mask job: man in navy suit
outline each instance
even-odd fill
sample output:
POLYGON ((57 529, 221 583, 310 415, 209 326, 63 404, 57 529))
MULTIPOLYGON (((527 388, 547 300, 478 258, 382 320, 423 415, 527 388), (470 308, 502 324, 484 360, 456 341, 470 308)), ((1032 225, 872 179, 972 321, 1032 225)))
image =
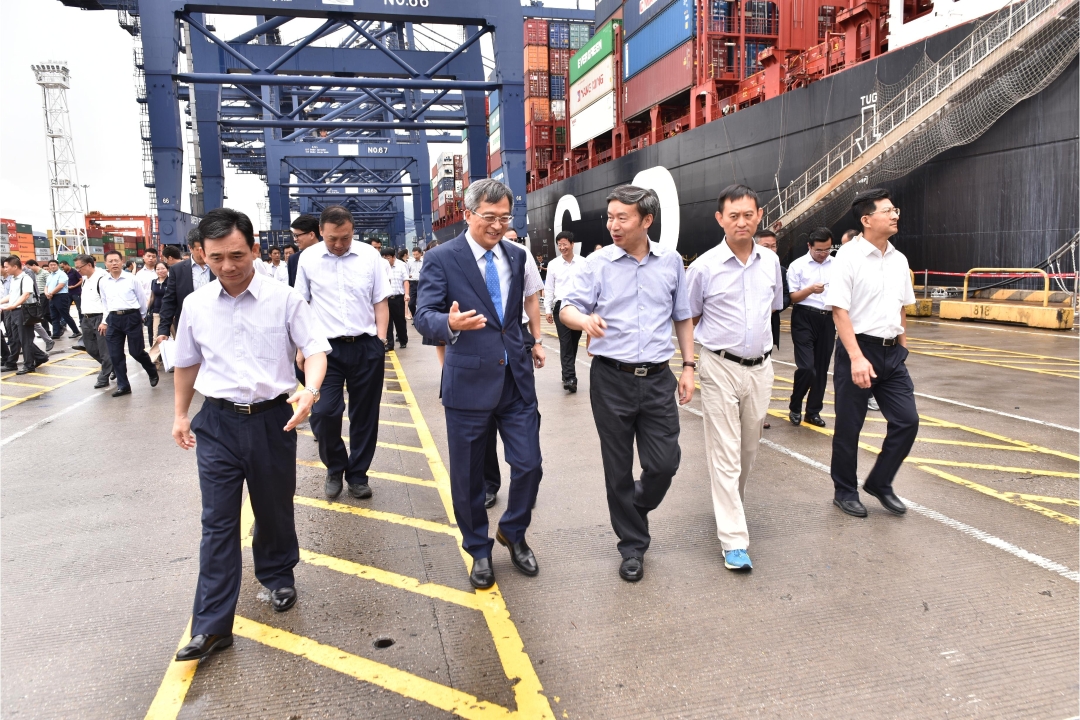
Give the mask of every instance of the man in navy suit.
POLYGON ((496 531, 496 539, 509 549, 513 566, 530 577, 539 573, 537 561, 525 538, 542 473, 542 459, 539 444, 539 418, 532 367, 543 367, 545 356, 539 337, 531 350, 525 349, 522 324, 525 263, 530 261, 525 250, 502 238, 511 223, 511 190, 497 180, 483 179, 469 186, 465 199, 466 232, 426 253, 414 325, 425 338, 446 343, 442 380, 442 396, 447 426, 453 506, 465 549, 474 559, 469 582, 478 589, 491 587, 495 581, 491 560, 492 541, 488 535, 488 518, 485 506, 484 465, 488 439, 488 425, 493 417, 504 442, 506 460, 511 467, 509 499, 496 531))

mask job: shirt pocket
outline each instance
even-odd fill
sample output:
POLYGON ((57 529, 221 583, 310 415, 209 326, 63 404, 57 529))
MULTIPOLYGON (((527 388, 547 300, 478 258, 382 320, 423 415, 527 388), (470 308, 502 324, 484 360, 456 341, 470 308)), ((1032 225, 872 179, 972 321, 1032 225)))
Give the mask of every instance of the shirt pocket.
POLYGON ((278 361, 282 358, 289 357, 289 341, 287 329, 279 327, 253 327, 252 331, 253 335, 253 351, 256 359, 272 362, 278 361))

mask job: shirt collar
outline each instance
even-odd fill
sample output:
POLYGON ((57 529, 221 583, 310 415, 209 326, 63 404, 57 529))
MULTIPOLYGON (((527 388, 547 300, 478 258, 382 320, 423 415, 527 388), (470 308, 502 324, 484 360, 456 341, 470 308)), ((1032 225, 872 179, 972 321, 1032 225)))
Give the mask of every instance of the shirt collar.
MULTIPOLYGON (((742 264, 735 255, 725 237, 721 242, 719 252, 719 256, 721 264, 725 263, 732 259, 742 264)), ((747 260, 746 266, 748 266, 758 258, 762 257, 762 248, 758 244, 754 243, 752 247, 752 251, 747 260)))
POLYGON ((255 300, 258 300, 262 288, 262 284, 264 280, 264 276, 257 270, 253 270, 253 276, 251 281, 242 293, 234 298, 228 294, 220 283, 220 280, 215 281, 218 285, 219 297, 225 297, 234 300, 241 298, 246 293, 250 293, 255 300))
MULTIPOLYGON (((624 249, 614 244, 603 247, 599 253, 610 253, 610 260, 615 261, 629 255, 624 249), (607 248, 613 248, 611 251, 607 248)), ((659 245, 649 239, 648 244, 648 252, 641 262, 644 262, 646 258, 650 255, 658 257, 661 255, 661 250, 659 245)))
POLYGON ((324 240, 319 243, 322 247, 322 251, 325 256, 338 257, 343 257, 350 254, 358 255, 357 246, 358 241, 353 240, 350 244, 349 248, 343 256, 336 256, 330 251, 324 240))
MULTIPOLYGON (((473 239, 470 233, 466 230, 465 237, 476 260, 478 261, 484 256, 487 251, 478 243, 473 239)), ((502 255, 501 240, 499 241, 492 250, 495 259, 501 260, 502 255)))
MULTIPOLYGON (((854 237, 851 242, 855 242, 857 241, 863 243, 862 248, 864 255, 868 256, 878 249, 861 235, 854 237)), ((887 255, 895 249, 891 242, 887 240, 887 244, 885 252, 880 254, 882 256, 887 255)))

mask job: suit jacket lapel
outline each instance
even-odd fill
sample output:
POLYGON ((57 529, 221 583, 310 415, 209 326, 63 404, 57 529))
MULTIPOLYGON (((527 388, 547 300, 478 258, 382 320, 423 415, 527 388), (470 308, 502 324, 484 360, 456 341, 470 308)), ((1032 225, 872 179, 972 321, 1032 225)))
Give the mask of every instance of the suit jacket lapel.
POLYGON ((491 299, 483 276, 480 272, 478 265, 468 242, 463 234, 456 240, 454 248, 456 260, 464 275, 484 304, 488 311, 486 315, 489 321, 496 325, 500 325, 498 313, 491 299))
POLYGON ((513 298, 523 298, 524 290, 524 280, 523 265, 515 256, 514 250, 518 249, 510 241, 502 240, 499 245, 510 265, 511 273, 511 277, 508 289, 509 297, 503 301, 508 312, 512 306, 508 299, 513 298), (521 277, 519 283, 519 272, 521 277))

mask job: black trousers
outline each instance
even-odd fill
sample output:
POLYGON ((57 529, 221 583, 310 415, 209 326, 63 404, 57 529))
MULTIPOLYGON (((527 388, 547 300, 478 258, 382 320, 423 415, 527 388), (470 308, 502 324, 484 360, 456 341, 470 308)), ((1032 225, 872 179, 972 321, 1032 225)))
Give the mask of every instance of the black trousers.
MULTIPOLYGON (((35 325, 28 326, 23 323, 25 315, 21 306, 11 311, 11 322, 15 327, 19 341, 19 345, 22 352, 24 368, 32 368, 48 361, 48 355, 34 344, 35 334, 35 325)), ((13 353, 13 359, 18 355, 17 349, 13 353)))
POLYGON ((792 307, 791 322, 791 335, 795 361, 797 368, 794 377, 794 385, 788 408, 793 413, 801 413, 803 398, 807 396, 806 414, 817 414, 822 410, 832 352, 835 344, 835 328, 831 313, 823 314, 796 304, 792 307))
POLYGON ((387 350, 394 350, 394 332, 396 328, 397 342, 403 347, 408 343, 407 322, 405 311, 404 295, 395 295, 388 298, 388 307, 390 324, 387 329, 387 350))
POLYGON ((243 487, 246 480, 255 521, 252 551, 256 578, 269 590, 294 586, 293 569, 300 557, 294 522, 293 499, 295 493, 297 435, 295 430, 287 433, 282 429, 292 415, 291 406, 284 404, 257 415, 242 415, 205 402, 190 424, 197 439, 196 452, 202 501, 202 536, 200 545, 199 574, 194 604, 191 634, 231 634, 242 575, 242 555, 240 529, 243 487))
POLYGON ((913 383, 904 363, 909 353, 902 345, 887 347, 859 340, 859 347, 876 372, 870 389, 859 388, 852 380, 850 355, 838 339, 834 367, 834 384, 836 419, 832 450, 831 470, 836 500, 858 499, 857 478, 857 459, 859 437, 865 418, 869 396, 874 396, 887 423, 886 437, 874 466, 866 478, 865 486, 880 493, 891 493, 895 474, 908 454, 917 436, 919 419, 915 404, 913 383))
POLYGON ((120 314, 110 313, 107 320, 108 327, 105 338, 109 355, 117 381, 117 389, 121 390, 131 388, 127 373, 127 364, 124 349, 125 338, 132 358, 142 366, 150 378, 155 378, 158 374, 154 364, 145 350, 142 333, 142 319, 138 312, 120 314))
POLYGON ((59 337, 64 333, 65 325, 71 329, 73 334, 79 335, 80 331, 70 314, 71 300, 69 293, 59 293, 50 300, 50 309, 52 324, 52 333, 53 337, 59 337))
POLYGON ((577 380, 576 371, 576 360, 580 339, 583 332, 570 329, 561 322, 559 315, 562 305, 561 301, 557 301, 553 307, 553 319, 557 330, 560 346, 560 357, 563 383, 577 380))
POLYGON ((415 318, 416 306, 420 284, 419 280, 415 280, 409 279, 409 286, 410 292, 408 305, 411 316, 415 318))
POLYGON ((639 377, 594 360, 590 375, 590 396, 594 420, 600 441, 611 525, 619 539, 618 548, 623 558, 643 556, 650 544, 647 513, 660 505, 681 462, 679 413, 675 394, 679 383, 668 369, 646 377, 639 377), (642 473, 638 481, 633 478, 633 452, 635 439, 642 473))
POLYGON ((320 458, 330 473, 344 473, 345 480, 351 484, 367 484, 369 470, 377 443, 379 416, 385 370, 385 352, 381 339, 365 334, 352 342, 331 338, 332 351, 327 357, 327 370, 321 389, 321 398, 312 409, 310 424, 318 442, 320 458), (342 419, 345 408, 344 390, 348 389, 349 443, 348 452, 342 437, 342 419))

